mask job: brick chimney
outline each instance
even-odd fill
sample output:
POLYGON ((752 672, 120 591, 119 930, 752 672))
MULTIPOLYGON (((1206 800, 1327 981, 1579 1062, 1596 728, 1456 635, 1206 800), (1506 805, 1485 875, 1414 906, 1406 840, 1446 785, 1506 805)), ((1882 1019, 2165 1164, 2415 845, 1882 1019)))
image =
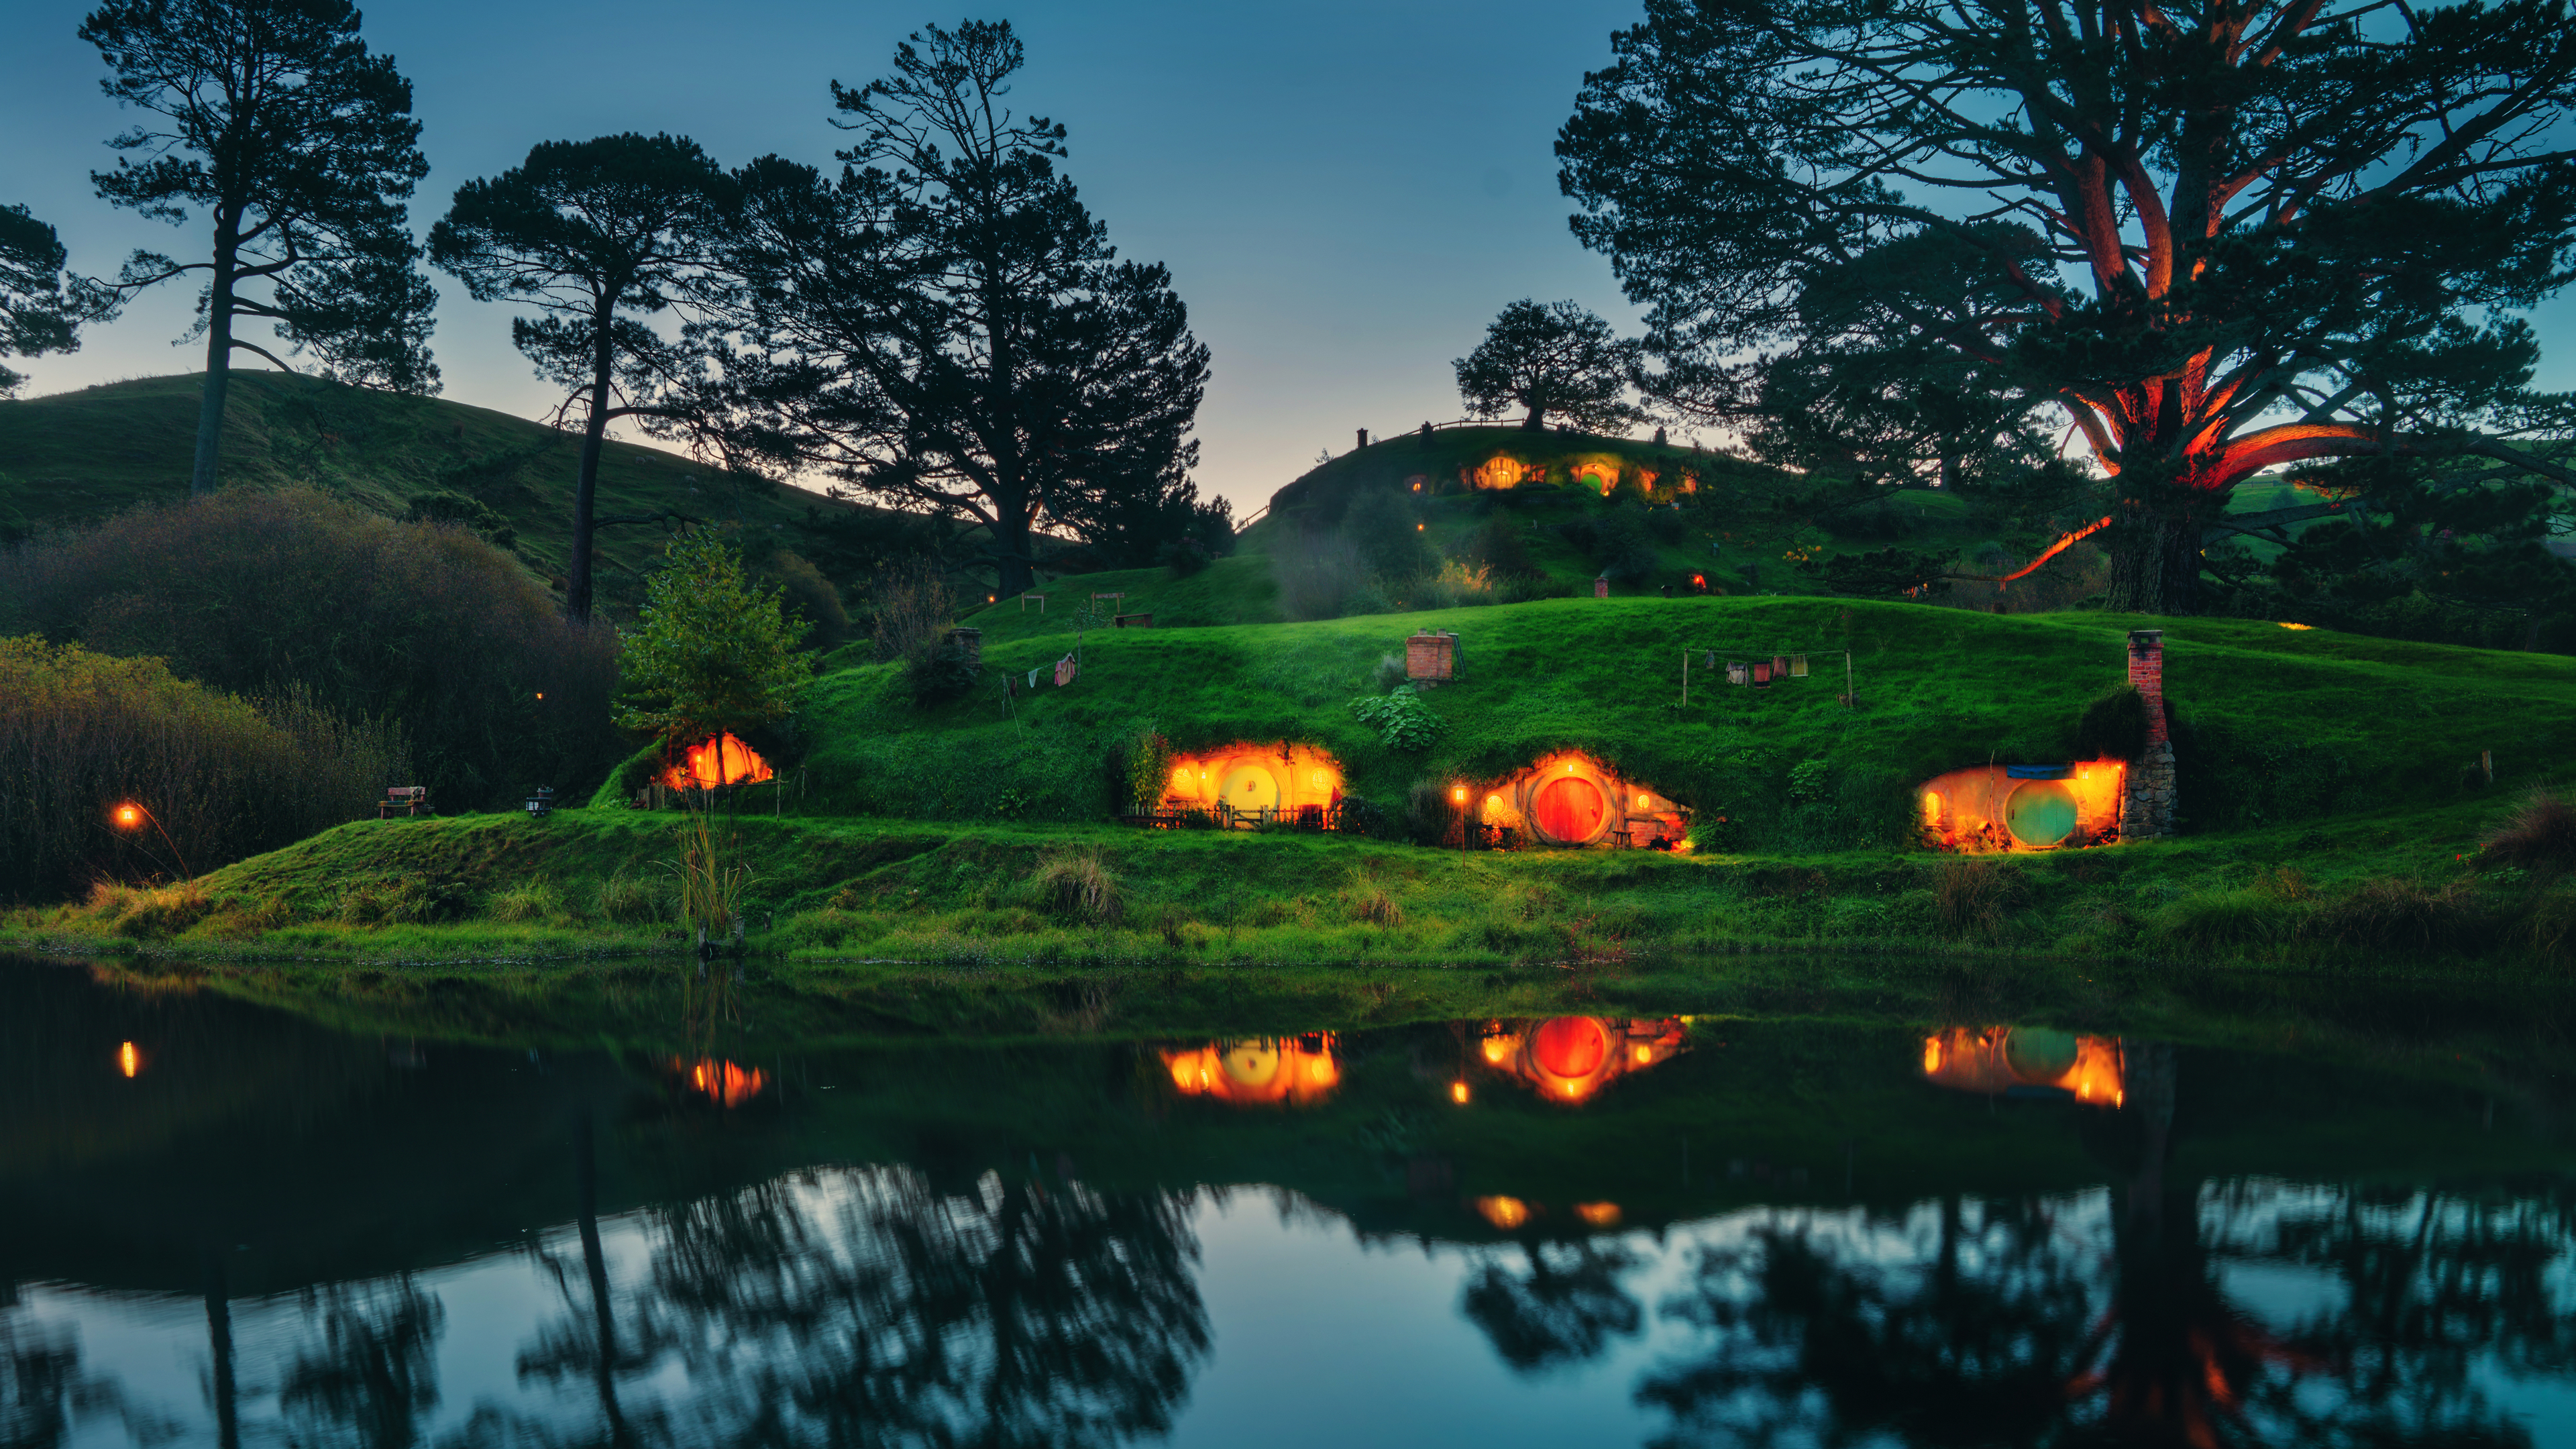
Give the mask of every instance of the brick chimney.
POLYGON ((2122 840, 2137 840, 2172 835, 2175 803, 2174 758, 2167 725, 2162 672, 2164 657, 2162 630, 2133 630, 2128 637, 2128 677, 2143 699, 2147 714, 2147 743, 2144 753, 2128 769, 2121 814, 2122 840))

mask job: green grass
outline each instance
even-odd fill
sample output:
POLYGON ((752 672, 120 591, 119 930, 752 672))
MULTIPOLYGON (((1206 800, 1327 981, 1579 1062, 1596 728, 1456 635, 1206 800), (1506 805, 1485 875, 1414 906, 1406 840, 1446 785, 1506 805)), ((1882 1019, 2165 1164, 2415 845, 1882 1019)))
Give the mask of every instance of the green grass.
MULTIPOLYGON (((540 578, 561 575, 569 550, 572 485, 580 438, 521 417, 447 401, 402 396, 266 371, 236 371, 228 396, 221 476, 226 484, 311 483, 389 515, 402 515, 416 494, 443 489, 473 494, 516 528, 518 554, 540 578)), ((0 538, 186 496, 201 379, 190 374, 132 380, 31 399, 0 401, 0 538)), ((849 505, 797 490, 773 490, 657 449, 610 441, 603 452, 598 498, 602 515, 667 510, 774 535, 793 549, 809 516, 844 513, 849 505)), ((600 532, 596 585, 604 600, 628 608, 641 598, 643 570, 659 553, 664 530, 640 524, 600 532)))

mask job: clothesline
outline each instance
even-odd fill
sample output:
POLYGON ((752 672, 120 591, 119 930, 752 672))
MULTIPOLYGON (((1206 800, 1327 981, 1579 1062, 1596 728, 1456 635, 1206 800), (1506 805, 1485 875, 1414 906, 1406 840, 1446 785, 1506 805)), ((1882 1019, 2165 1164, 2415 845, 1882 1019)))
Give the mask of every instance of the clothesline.
MULTIPOLYGON (((1762 666, 1768 666, 1778 659, 1794 659, 1799 666, 1803 666, 1809 652, 1825 658, 1840 652, 1846 663, 1846 690, 1838 699, 1847 708, 1856 706, 1856 686, 1853 680, 1853 651, 1826 649, 1806 650, 1772 646, 1759 651, 1751 649, 1721 649, 1701 645, 1684 647, 1682 651, 1681 704, 1687 706, 1689 698, 1691 656, 1695 652, 1707 655, 1709 669, 1716 669, 1720 654, 1741 653, 1750 656, 1758 655, 1762 666)), ((1741 661, 1729 660, 1726 667, 1730 676, 1741 661)), ((1802 669, 1794 677, 1808 677, 1802 669)), ((1776 674, 1767 682, 1778 683, 1776 674)), ((1748 674, 1745 684, 1754 683, 1748 674)), ((1729 677, 1730 685, 1738 682, 1729 677)))

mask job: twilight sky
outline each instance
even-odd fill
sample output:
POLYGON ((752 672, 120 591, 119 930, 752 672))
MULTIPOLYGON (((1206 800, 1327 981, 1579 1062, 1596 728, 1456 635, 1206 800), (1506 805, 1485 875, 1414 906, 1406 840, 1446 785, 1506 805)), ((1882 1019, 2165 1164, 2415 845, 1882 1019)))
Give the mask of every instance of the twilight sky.
MULTIPOLYGON (((895 43, 925 22, 1008 17, 1030 52, 1014 100, 1069 126, 1070 174, 1124 256, 1168 263, 1215 371, 1200 421, 1202 486, 1248 513, 1328 447, 1339 455, 1362 425, 1377 433, 1462 416, 1450 367, 1507 301, 1571 297, 1633 327, 1605 262, 1571 240, 1550 146, 1585 71, 1607 64, 1609 32, 1637 18, 1636 0, 1471 4, 1456 0, 1310 0, 1297 4, 1103 0, 940 9, 919 0, 741 0, 725 6, 662 0, 380 0, 366 7, 365 36, 412 80, 431 173, 413 202, 414 230, 425 232, 461 182, 515 165, 534 142, 634 130, 690 134, 727 166, 769 151, 826 164, 834 147, 827 82, 861 83, 885 72, 895 43)), ((196 235, 113 210, 92 196, 87 173, 113 164, 103 140, 129 121, 97 88, 104 67, 73 34, 87 6, 75 0, 10 0, 0 34, 0 204, 25 204, 61 231, 76 269, 107 274, 136 245, 189 254, 196 235)), ((32 377, 27 397, 127 377, 194 370, 202 351, 168 345, 186 328, 193 293, 172 285, 91 334, 79 353, 12 364, 32 377)), ((476 303, 446 277, 434 345, 448 398, 536 417, 554 401, 508 344, 508 310, 476 303)))

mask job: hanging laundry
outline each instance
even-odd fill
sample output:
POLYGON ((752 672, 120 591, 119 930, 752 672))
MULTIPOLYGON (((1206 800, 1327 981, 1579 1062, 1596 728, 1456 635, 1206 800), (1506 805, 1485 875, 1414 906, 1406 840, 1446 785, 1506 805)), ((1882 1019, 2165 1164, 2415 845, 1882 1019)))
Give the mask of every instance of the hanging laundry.
POLYGON ((1029 671, 1027 675, 1027 688, 1033 691, 1038 688, 1042 677, 1047 671, 1044 665, 1029 671))
POLYGON ((1718 667, 1718 659, 1713 651, 1703 651, 1703 667, 1713 671, 1718 667))
POLYGON ((1068 685, 1075 679, 1078 667, 1075 655, 1068 653, 1054 666, 1054 677, 1056 685, 1060 687, 1068 685))
POLYGON ((1808 676, 1809 670, 1806 656, 1802 654, 1790 655, 1790 677, 1803 678, 1808 676))
POLYGON ((1773 670, 1770 661, 1754 661, 1751 667, 1753 685, 1758 688, 1768 688, 1772 682, 1773 670))
POLYGON ((1726 665, 1726 676, 1728 684, 1740 686, 1750 683, 1749 667, 1745 662, 1733 661, 1726 665))

